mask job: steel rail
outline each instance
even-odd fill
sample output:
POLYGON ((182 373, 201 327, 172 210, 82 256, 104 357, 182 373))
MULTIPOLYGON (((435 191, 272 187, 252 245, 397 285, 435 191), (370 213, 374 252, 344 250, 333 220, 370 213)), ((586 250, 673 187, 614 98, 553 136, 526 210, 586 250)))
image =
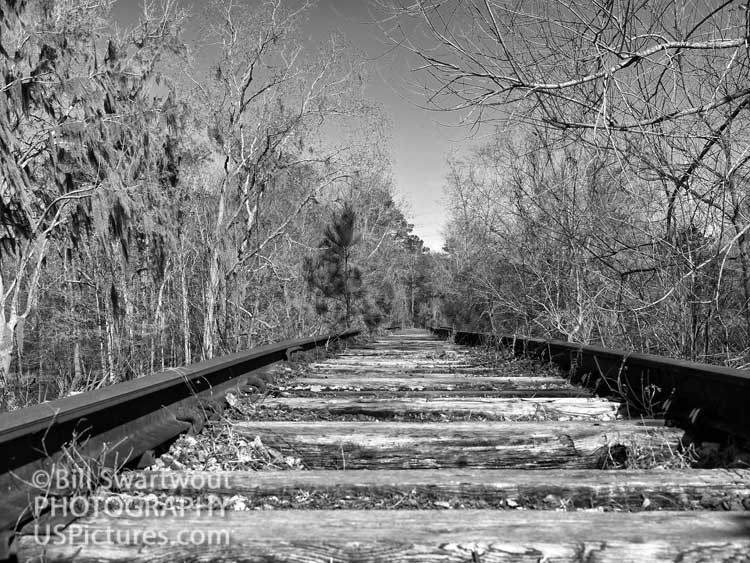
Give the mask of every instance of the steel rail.
POLYGON ((339 334, 284 341, 190 365, 186 367, 170 369, 133 380, 18 410, 0 414, 0 560, 4 559, 14 532, 33 518, 34 498, 47 492, 34 478, 38 471, 47 472, 66 463, 66 453, 72 451, 100 467, 116 468, 136 464, 151 452, 187 430, 199 430, 212 411, 221 409, 225 393, 232 389, 264 389, 265 381, 250 372, 288 358, 293 352, 308 350, 357 335, 359 331, 350 330, 339 334))
POLYGON ((486 344, 507 347, 517 355, 528 354, 555 363, 567 373, 572 381, 593 389, 597 394, 625 400, 634 411, 662 416, 698 436, 713 441, 725 440, 730 436, 739 441, 750 441, 750 375, 747 371, 648 354, 609 349, 576 343, 508 335, 457 331, 449 327, 433 327, 432 332, 444 339, 452 336, 457 344, 468 345, 486 344))

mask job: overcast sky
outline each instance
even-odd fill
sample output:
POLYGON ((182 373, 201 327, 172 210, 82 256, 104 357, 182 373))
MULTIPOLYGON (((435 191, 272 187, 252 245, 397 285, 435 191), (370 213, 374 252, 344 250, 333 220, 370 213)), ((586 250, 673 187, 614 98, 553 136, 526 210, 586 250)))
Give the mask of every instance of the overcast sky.
MULTIPOLYGON (((443 184, 447 172, 446 159, 451 150, 460 150, 473 142, 467 138, 467 129, 455 127, 456 117, 445 113, 426 110, 418 107, 426 102, 415 87, 420 77, 412 71, 413 63, 400 51, 392 49, 375 21, 384 15, 368 0, 318 0, 301 31, 310 38, 323 41, 333 32, 337 32, 367 59, 370 70, 365 90, 367 98, 380 105, 391 124, 390 137, 392 141, 390 152, 396 192, 407 202, 410 219, 414 222, 416 234, 433 250, 440 250, 443 244, 442 229, 447 218, 443 198, 443 184)), ((136 20, 141 0, 118 0, 112 12, 116 19, 126 25, 136 20)), ((183 0, 186 6, 196 5, 190 0, 183 0)), ((256 2, 261 0, 244 0, 248 2, 256 2)))

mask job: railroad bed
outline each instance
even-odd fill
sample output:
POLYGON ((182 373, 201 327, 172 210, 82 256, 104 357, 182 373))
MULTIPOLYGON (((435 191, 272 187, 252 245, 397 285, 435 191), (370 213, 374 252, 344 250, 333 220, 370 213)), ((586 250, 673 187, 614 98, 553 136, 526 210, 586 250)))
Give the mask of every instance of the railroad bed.
POLYGON ((750 559, 750 471, 743 469, 691 469, 692 452, 681 444, 682 432, 658 420, 626 419, 619 403, 596 397, 566 381, 551 368, 520 359, 499 361, 417 330, 395 332, 308 366, 302 377, 280 381, 261 404, 243 404, 241 398, 231 397, 233 415, 213 424, 210 436, 181 438, 176 445, 184 448, 221 439, 228 443, 198 461, 204 471, 183 471, 174 449, 147 472, 133 473, 117 494, 101 497, 99 513, 76 519, 43 547, 38 530, 27 529, 19 538, 19 560, 73 558, 77 561, 240 561, 368 562, 625 561, 746 561, 750 559), (261 450, 276 471, 228 470, 249 466, 261 450))

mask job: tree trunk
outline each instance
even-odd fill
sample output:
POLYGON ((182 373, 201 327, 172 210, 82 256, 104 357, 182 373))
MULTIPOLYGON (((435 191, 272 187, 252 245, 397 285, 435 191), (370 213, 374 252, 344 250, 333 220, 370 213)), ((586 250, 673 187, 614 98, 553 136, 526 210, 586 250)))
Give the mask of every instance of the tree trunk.
POLYGON ((157 320, 158 338, 161 370, 165 370, 165 358, 164 335, 166 331, 166 326, 165 317, 163 309, 163 297, 165 286, 167 282, 166 275, 159 289, 157 301, 157 320))
POLYGON ((216 223, 212 240, 210 241, 209 272, 209 277, 205 292, 205 308, 203 332, 203 359, 210 359, 214 356, 216 341, 216 307, 220 283, 220 243, 226 209, 225 193, 227 188, 227 177, 222 182, 220 190, 216 223))
POLYGON ((104 336, 106 329, 106 323, 101 313, 101 308, 99 296, 99 289, 97 285, 95 289, 96 309, 97 313, 98 337, 99 342, 100 360, 102 372, 102 381, 108 380, 110 375, 106 358, 105 347, 105 340, 104 336))
POLYGON ((345 324, 347 329, 350 328, 350 314, 351 300, 349 282, 349 253, 347 249, 345 252, 344 291, 345 295, 345 324))
POLYGON ((10 380, 10 369, 12 361, 13 342, 15 330, 18 322, 18 317, 15 313, 11 313, 7 318, 5 312, 1 310, 0 315, 0 381, 2 381, 3 386, 7 386, 10 380))
POLYGON ((74 330, 73 362, 74 368, 74 383, 79 384, 83 381, 83 375, 81 365, 80 346, 79 337, 79 332, 77 326, 74 330))
POLYGON ((215 309, 216 307, 216 299, 219 289, 219 260, 217 251, 213 250, 211 254, 211 262, 209 272, 209 280, 206 288, 205 301, 205 309, 203 333, 203 359, 211 359, 214 354, 216 327, 215 309))
POLYGON ((120 378, 116 373, 115 368, 114 345, 115 345, 114 322, 114 317, 111 300, 105 297, 104 301, 105 305, 105 313, 104 317, 106 334, 107 375, 109 384, 113 384, 118 382, 120 378))
POLYGON ((188 366, 191 362, 190 332, 189 315, 189 311, 188 290, 186 276, 186 268, 187 266, 183 255, 182 259, 180 271, 181 297, 182 301, 182 316, 183 318, 182 329, 184 356, 184 364, 188 366))
POLYGON ((740 218, 743 214, 741 209, 742 203, 742 198, 737 189, 735 182, 730 178, 727 184, 734 211, 730 219, 736 235, 740 235, 737 244, 742 273, 742 285, 744 301, 742 312, 744 318, 746 333, 750 335, 750 254, 748 251, 748 244, 746 236, 741 233, 744 226, 740 222, 740 218))
POLYGON ((68 305, 68 312, 70 316, 72 327, 73 349, 73 383, 70 388, 74 391, 76 385, 83 381, 83 376, 81 367, 80 348, 80 330, 77 318, 74 298, 73 297, 73 284, 71 280, 71 273, 72 259, 70 265, 67 256, 63 255, 63 271, 67 284, 67 292, 65 299, 68 305))

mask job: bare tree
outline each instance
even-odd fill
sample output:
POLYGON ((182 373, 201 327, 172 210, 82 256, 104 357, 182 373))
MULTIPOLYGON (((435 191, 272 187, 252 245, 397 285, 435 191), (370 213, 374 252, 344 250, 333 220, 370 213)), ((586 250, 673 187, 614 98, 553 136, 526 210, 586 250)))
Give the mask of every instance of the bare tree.
MULTIPOLYGON (((203 355, 210 359, 216 352, 218 330, 228 318, 222 309, 227 305, 228 285, 237 273, 248 265, 263 247, 284 233, 294 219, 327 186, 345 176, 336 164, 334 154, 306 150, 306 137, 314 127, 322 127, 329 116, 346 112, 343 107, 352 83, 350 72, 342 62, 342 49, 333 39, 317 59, 307 56, 295 33, 297 22, 309 5, 305 2, 292 9, 287 3, 276 0, 254 8, 246 8, 233 2, 212 2, 209 6, 207 35, 218 44, 221 52, 208 80, 193 78, 195 94, 203 108, 202 123, 215 153, 216 211, 206 243, 209 253, 209 271, 204 290, 203 355), (257 225, 264 197, 270 187, 293 168, 315 166, 319 177, 309 183, 301 198, 289 203, 290 214, 269 233, 259 239, 257 225)), ((242 301, 242 296, 235 296, 235 301, 242 301)))
POLYGON ((169 3, 155 11, 149 2, 140 25, 128 37, 116 38, 109 33, 103 19, 108 4, 70 0, 52 3, 12 3, 0 12, 0 94, 3 109, 0 113, 0 215, 2 252, 0 278, 0 380, 7 383, 14 337, 22 338, 23 324, 35 304, 39 280, 51 240, 67 239, 74 247, 88 229, 97 228, 95 207, 117 225, 123 222, 122 206, 101 204, 116 202, 118 190, 127 190, 143 180, 143 170, 150 169, 157 155, 147 151, 143 139, 156 130, 166 130, 163 120, 169 117, 168 87, 156 95, 152 89, 156 65, 164 50, 178 48, 174 32, 175 19, 169 3))
MULTIPOLYGON (((687 357, 708 356, 713 330, 726 326, 726 316, 738 306, 744 322, 743 334, 750 334, 750 258, 746 233, 750 229, 746 193, 750 139, 747 134, 750 68, 747 1, 675 2, 669 1, 623 2, 466 0, 404 2, 396 6, 398 25, 389 27, 389 35, 418 58, 417 68, 427 76, 427 100, 436 109, 463 110, 474 123, 493 123, 518 135, 534 134, 546 140, 539 149, 553 167, 560 157, 547 155, 549 146, 564 157, 563 145, 575 144, 614 171, 614 186, 632 200, 630 218, 600 200, 593 215, 583 199, 559 200, 554 191, 514 193, 506 209, 521 201, 542 213, 548 200, 580 222, 594 222, 587 235, 567 228, 571 218, 548 213, 547 224, 537 235, 544 237, 562 236, 570 252, 559 246, 556 258, 574 268, 574 264, 596 265, 605 286, 615 289, 616 301, 597 292, 585 291, 618 319, 619 330, 647 348, 663 338, 656 346, 687 357), (658 317, 667 311, 681 328, 673 333, 658 317), (731 296, 738 278, 745 298, 739 304, 731 296), (609 228, 597 222, 599 217, 607 217, 609 228)), ((581 301, 577 282, 560 293, 568 304, 581 301)), ((561 178, 557 193, 566 195, 575 184, 575 178, 561 178)), ((559 271, 547 272, 535 265, 541 280, 560 282, 559 271)), ((556 307, 543 313, 546 320, 560 318, 556 307)), ((536 180, 529 177, 516 186, 532 186, 536 180)), ((545 169, 531 166, 532 173, 543 177, 545 169)), ((532 216, 526 214, 523 223, 534 224, 532 216)), ((613 325, 604 332, 611 336, 617 333, 613 325)))
POLYGON ((398 27, 390 34, 408 47, 424 62, 420 69, 430 74, 437 85, 430 100, 444 103, 445 107, 478 110, 475 119, 497 119, 497 115, 480 113, 486 109, 500 110, 504 115, 559 127, 641 132, 659 124, 678 121, 691 116, 722 115, 727 106, 737 107, 747 103, 750 90, 736 79, 748 71, 746 3, 738 0, 679 2, 664 0, 644 2, 531 1, 481 0, 423 0, 398 6, 400 14, 417 18, 429 42, 417 44, 418 34, 397 38, 398 27), (722 74, 705 84, 706 69, 721 68, 722 74))

